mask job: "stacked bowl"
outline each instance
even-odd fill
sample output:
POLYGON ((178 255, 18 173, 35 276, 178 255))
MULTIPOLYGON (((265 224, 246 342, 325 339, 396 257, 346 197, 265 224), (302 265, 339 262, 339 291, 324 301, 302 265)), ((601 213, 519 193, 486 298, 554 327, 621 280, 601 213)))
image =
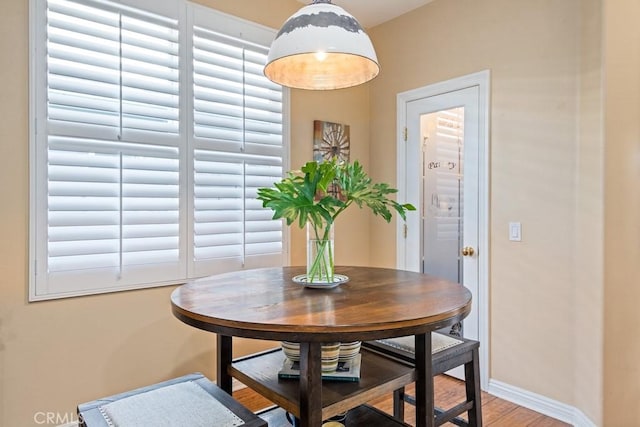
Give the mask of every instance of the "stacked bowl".
MULTIPOLYGON (((341 343, 326 343, 322 344, 321 352, 322 362, 322 373, 334 372, 337 370, 339 362, 347 362, 354 359, 360 353, 361 341, 341 343)), ((281 347, 286 357, 293 362, 299 362, 300 358, 300 347, 299 343, 285 341, 281 341, 281 347)))

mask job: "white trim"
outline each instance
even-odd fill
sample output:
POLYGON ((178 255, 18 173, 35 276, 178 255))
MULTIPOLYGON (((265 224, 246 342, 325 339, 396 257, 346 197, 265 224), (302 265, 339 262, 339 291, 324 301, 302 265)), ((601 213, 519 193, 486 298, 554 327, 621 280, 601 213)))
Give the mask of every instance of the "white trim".
POLYGON ((486 192, 479 194, 478 207, 479 211, 478 250, 480 254, 486 254, 486 256, 480 256, 478 260, 478 279, 479 339, 481 343, 479 351, 481 374, 481 386, 488 387, 489 373, 490 342, 489 337, 489 273, 490 275, 489 264, 490 253, 489 249, 490 227, 490 127, 490 86, 491 78, 489 69, 474 75, 478 79, 479 97, 479 132, 481 141, 479 151, 479 170, 478 174, 480 179, 479 188, 484 188, 486 192))
POLYGON ((199 3, 187 0, 185 2, 193 12, 193 19, 192 23, 197 26, 204 27, 209 29, 214 28, 216 32, 241 39, 244 41, 264 46, 264 40, 273 39, 278 31, 268 26, 246 19, 220 11, 214 7, 210 7, 199 3))
POLYGON ((526 390, 492 379, 491 378, 487 392, 497 397, 508 401, 572 425, 578 427, 596 427, 596 424, 591 421, 582 411, 572 406, 526 390))
MULTIPOLYGON (((405 169, 404 165, 407 165, 406 150, 406 142, 404 139, 404 134, 407 122, 406 117, 406 103, 413 99, 408 96, 402 96, 408 92, 405 92, 397 95, 397 100, 396 104, 397 108, 397 142, 396 147, 397 151, 396 155, 397 161, 396 173, 397 201, 400 203, 406 203, 407 195, 407 185, 405 169)), ((396 267, 399 269, 406 269, 406 247, 404 233, 405 222, 398 220, 396 223, 396 267)))
MULTIPOLYGON (((36 103, 35 89, 36 85, 35 72, 31 71, 28 76, 29 80, 29 92, 28 96, 29 102, 28 109, 30 126, 28 126, 29 138, 29 221, 28 251, 29 253, 28 264, 29 300, 33 299, 35 292, 35 272, 36 246, 35 241, 36 219, 36 215, 32 213, 35 209, 36 200, 34 183, 36 179, 35 167, 36 157, 35 152, 36 128, 35 119, 37 115, 35 107, 36 103)), ((35 28, 37 26, 29 24, 29 69, 32 70, 38 65, 36 59, 38 56, 36 50, 37 43, 36 36, 39 34, 35 28)), ((29 23, 36 22, 38 15, 37 13, 38 9, 34 1, 29 1, 29 23)))
MULTIPOLYGON (((406 165, 406 144, 404 140, 404 128, 406 124, 406 104, 412 101, 470 87, 477 86, 479 91, 479 162, 479 169, 478 173, 481 181, 479 187, 485 189, 484 193, 480 193, 478 202, 479 218, 478 253, 487 255, 478 257, 478 330, 480 345, 480 371, 482 389, 487 389, 489 384, 489 362, 490 352, 489 329, 489 262, 490 254, 489 250, 490 222, 489 218, 490 188, 490 155, 490 70, 484 70, 479 72, 437 83, 424 87, 397 94, 397 175, 398 201, 402 203, 406 201, 408 185, 404 168, 399 165, 406 165)), ((404 238, 404 223, 397 221, 396 246, 397 250, 396 263, 397 268, 406 269, 406 250, 404 238)))
MULTIPOLYGON (((286 175, 289 170, 291 170, 291 90, 287 87, 282 87, 283 92, 282 93, 283 98, 282 102, 283 128, 283 145, 285 148, 283 151, 282 163, 283 169, 283 175, 286 175)), ((283 266, 291 266, 291 227, 287 226, 285 221, 283 218, 283 266)))
POLYGON ((597 425, 581 411, 579 409, 575 408, 574 407, 574 412, 573 425, 577 427, 597 427, 597 425))

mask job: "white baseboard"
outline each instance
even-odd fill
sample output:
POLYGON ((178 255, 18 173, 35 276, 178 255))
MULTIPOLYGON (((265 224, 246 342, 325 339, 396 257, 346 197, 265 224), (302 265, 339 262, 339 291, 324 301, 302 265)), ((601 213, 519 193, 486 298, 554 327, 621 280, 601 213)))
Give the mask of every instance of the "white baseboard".
POLYGON ((526 390, 495 380, 490 378, 487 392, 495 396, 540 413, 570 424, 576 427, 597 427, 583 412, 574 407, 526 390))
POLYGON ((590 419, 581 411, 576 408, 574 408, 575 412, 574 413, 574 421, 573 425, 577 427, 597 427, 595 423, 590 419))

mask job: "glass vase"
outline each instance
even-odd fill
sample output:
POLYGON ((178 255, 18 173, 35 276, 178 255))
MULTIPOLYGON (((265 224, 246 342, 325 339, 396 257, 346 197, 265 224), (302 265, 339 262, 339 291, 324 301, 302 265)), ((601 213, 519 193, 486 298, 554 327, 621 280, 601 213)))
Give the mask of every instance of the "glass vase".
POLYGON ((307 255, 306 270, 308 283, 334 283, 334 239, 333 224, 328 222, 323 221, 319 224, 309 221, 307 224, 307 255))

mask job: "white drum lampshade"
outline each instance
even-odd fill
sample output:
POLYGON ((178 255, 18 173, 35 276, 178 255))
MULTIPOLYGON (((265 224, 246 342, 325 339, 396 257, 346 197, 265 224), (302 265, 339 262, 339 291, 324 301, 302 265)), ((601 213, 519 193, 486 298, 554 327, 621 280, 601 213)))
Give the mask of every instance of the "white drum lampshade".
POLYGON ((356 19, 342 8, 332 4, 330 0, 314 0, 312 4, 302 8, 288 19, 281 28, 271 46, 264 72, 268 79, 281 85, 294 88, 316 90, 325 90, 345 88, 365 83, 378 75, 380 69, 374 49, 370 39, 356 19))

